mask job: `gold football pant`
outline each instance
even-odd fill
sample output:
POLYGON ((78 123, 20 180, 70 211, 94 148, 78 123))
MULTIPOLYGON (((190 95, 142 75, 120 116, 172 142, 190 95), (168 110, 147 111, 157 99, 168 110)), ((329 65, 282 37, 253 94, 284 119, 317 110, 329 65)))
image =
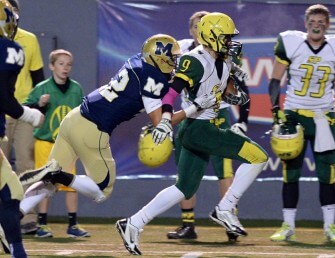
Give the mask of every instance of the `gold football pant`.
POLYGON ((78 107, 68 113, 61 123, 56 141, 51 151, 49 158, 57 160, 63 171, 70 172, 78 158, 80 159, 84 167, 86 173, 99 187, 106 197, 110 195, 113 189, 113 185, 115 180, 115 162, 112 156, 109 141, 110 138, 108 134, 98 130, 97 125, 83 117, 80 113, 80 108, 78 107))
MULTIPOLYGON (((51 151, 54 144, 54 143, 46 141, 36 139, 35 144, 34 152, 35 156, 35 169, 37 169, 43 166, 47 163, 49 155, 51 151)), ((58 190, 60 191, 75 192, 75 190, 69 187, 59 184, 58 186, 58 190)), ((73 168, 71 171, 72 174, 76 174, 75 164, 73 164, 73 168)))
POLYGON ((23 188, 15 172, 13 171, 9 162, 3 153, 1 149, 0 150, 0 189, 1 195, 0 193, 1 199, 2 201, 17 200, 22 200, 23 196, 24 193, 23 188))

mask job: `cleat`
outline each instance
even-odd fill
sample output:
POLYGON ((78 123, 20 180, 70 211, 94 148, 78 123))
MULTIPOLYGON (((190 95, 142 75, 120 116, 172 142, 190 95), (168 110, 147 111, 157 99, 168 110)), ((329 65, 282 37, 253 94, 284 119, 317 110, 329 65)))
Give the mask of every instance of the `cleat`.
POLYGON ((51 231, 51 228, 49 226, 45 225, 40 225, 40 226, 37 230, 35 236, 35 237, 40 238, 49 238, 53 237, 53 235, 51 231))
POLYGON ((283 222, 281 228, 274 233, 270 238, 273 241, 292 241, 296 239, 295 233, 293 229, 285 222, 283 222))
POLYGON ((138 242, 140 233, 144 230, 137 228, 130 223, 130 219, 121 219, 123 220, 118 220, 115 225, 115 226, 121 237, 123 239, 124 245, 129 252, 130 253, 134 255, 141 255, 141 251, 138 248, 138 242))
POLYGON ((8 242, 5 236, 4 230, 3 229, 1 225, 0 226, 0 238, 1 244, 3 249, 6 254, 10 254, 10 250, 8 242))
POLYGON ((335 226, 334 224, 330 224, 325 232, 326 239, 328 242, 335 243, 335 226))
POLYGON ((167 238, 170 239, 197 239, 197 233, 195 232, 195 228, 193 223, 182 223, 184 224, 180 227, 179 227, 174 231, 168 232, 167 234, 167 238))
POLYGON ((20 226, 21 228, 21 234, 26 235, 32 235, 36 234, 38 227, 37 228, 37 223, 35 222, 31 222, 24 224, 20 226))
POLYGON ((237 236, 247 236, 247 233, 235 214, 236 213, 226 210, 222 210, 224 211, 219 210, 218 206, 216 206, 214 210, 209 216, 212 221, 224 227, 228 231, 236 235, 237 236))
POLYGON ((78 225, 73 225, 75 226, 68 227, 67 231, 67 235, 72 238, 91 237, 90 236, 89 232, 88 232, 77 224, 78 225))
POLYGON ((239 235, 237 235, 234 233, 226 230, 226 234, 228 238, 228 241, 231 242, 236 242, 238 238, 239 235))
POLYGON ((34 170, 29 170, 22 173, 19 178, 21 183, 23 186, 27 186, 39 181, 49 182, 52 179, 53 175, 59 173, 61 170, 61 168, 56 160, 53 159, 47 163, 47 165, 41 168, 34 170))

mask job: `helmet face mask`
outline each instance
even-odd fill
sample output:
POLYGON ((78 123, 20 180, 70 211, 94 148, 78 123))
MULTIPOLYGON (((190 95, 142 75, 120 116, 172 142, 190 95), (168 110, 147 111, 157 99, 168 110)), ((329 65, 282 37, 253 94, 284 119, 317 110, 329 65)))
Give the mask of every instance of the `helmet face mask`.
POLYGON ((181 52, 180 48, 176 40, 172 37, 168 35, 164 34, 157 34, 147 39, 144 43, 142 49, 142 55, 145 60, 148 64, 152 65, 159 69, 162 73, 166 74, 170 74, 174 69, 176 69, 178 57, 180 56, 181 52))
POLYGON ((217 53, 224 57, 238 55, 241 51, 242 45, 240 42, 231 40, 234 36, 239 34, 232 19, 228 16, 222 13, 211 13, 206 15, 199 21, 198 26, 198 40, 201 44, 210 48, 217 53))
POLYGON ((13 10, 13 8, 7 0, 0 0, 0 37, 4 37, 13 40, 17 29, 17 15, 13 10))
POLYGON ((290 160, 295 158, 300 155, 303 149, 304 143, 304 138, 303 127, 299 124, 286 124, 278 124, 274 125, 272 131, 270 144, 274 154, 282 160, 290 160))

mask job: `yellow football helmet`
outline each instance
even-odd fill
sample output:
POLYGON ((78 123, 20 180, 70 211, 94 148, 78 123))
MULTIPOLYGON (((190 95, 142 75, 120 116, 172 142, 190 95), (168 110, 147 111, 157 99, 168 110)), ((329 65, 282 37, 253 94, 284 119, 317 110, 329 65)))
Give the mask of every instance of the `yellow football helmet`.
POLYGON ((143 127, 140 136, 138 144, 138 157, 141 162, 145 165, 149 167, 157 167, 163 165, 168 160, 172 153, 173 145, 168 136, 161 144, 157 145, 154 142, 152 138, 152 132, 154 128, 150 123, 150 125, 143 127))
POLYGON ((237 30, 233 21, 228 15, 221 13, 215 12, 206 15, 202 17, 198 24, 197 28, 198 36, 198 40, 202 45, 207 46, 225 57, 228 55, 234 56, 234 55, 238 56, 241 52, 242 44, 239 42, 230 40, 232 37, 239 34, 239 31, 237 30))
POLYGON ((296 158, 301 152, 303 148, 304 144, 304 136, 303 127, 299 124, 286 124, 276 124, 273 126, 270 144, 273 151, 276 156, 283 160, 290 160, 296 158))
POLYGON ((13 8, 7 0, 0 0, 0 37, 5 37, 9 39, 13 39, 15 35, 17 27, 17 19, 16 15, 13 10, 13 8))
POLYGON ((147 39, 144 43, 142 47, 142 55, 148 64, 152 65, 160 69, 162 73, 166 73, 168 74, 172 72, 176 68, 177 64, 177 58, 180 56, 181 52, 180 48, 176 40, 172 37, 168 35, 164 34, 157 34, 147 39))

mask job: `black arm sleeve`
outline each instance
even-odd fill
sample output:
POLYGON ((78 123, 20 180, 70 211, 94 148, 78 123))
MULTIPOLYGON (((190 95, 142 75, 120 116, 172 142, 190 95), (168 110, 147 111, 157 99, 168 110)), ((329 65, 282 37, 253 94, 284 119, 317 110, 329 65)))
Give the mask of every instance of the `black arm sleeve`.
POLYGON ((31 104, 24 104, 24 106, 27 106, 31 108, 38 109, 41 113, 45 114, 48 108, 48 105, 41 107, 37 104, 39 103, 33 103, 31 104))
POLYGON ((279 106, 280 90, 280 80, 276 79, 271 79, 269 85, 269 92, 271 103, 273 107, 278 106, 279 106))
POLYGON ((17 78, 17 74, 13 72, 5 71, 0 71, 0 112, 2 112, 16 119, 18 119, 23 113, 23 109, 21 105, 19 103, 14 96, 15 87, 15 83, 17 78))
POLYGON ((248 120, 251 102, 248 86, 246 84, 244 80, 242 81, 237 80, 237 82, 242 90, 246 93, 249 99, 249 100, 246 104, 239 106, 239 116, 238 123, 242 123, 243 122, 247 124, 248 124, 248 120))
POLYGON ((184 88, 188 87, 189 85, 186 81, 178 77, 175 77, 173 81, 170 86, 171 87, 177 92, 180 94, 184 88))
POLYGON ((43 72, 43 67, 35 71, 30 71, 31 79, 32 77, 33 87, 34 87, 40 82, 44 80, 45 80, 44 71, 43 72))

